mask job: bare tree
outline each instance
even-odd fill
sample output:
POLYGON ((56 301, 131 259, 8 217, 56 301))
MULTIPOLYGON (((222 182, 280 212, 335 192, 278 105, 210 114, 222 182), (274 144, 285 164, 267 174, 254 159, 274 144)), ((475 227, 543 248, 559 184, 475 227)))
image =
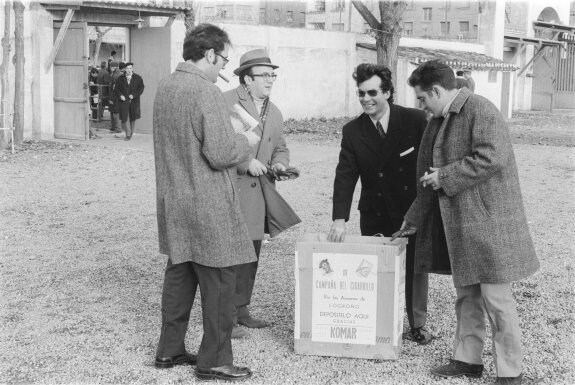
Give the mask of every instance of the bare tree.
POLYGON ((98 60, 99 53, 102 41, 105 34, 109 32, 112 28, 113 27, 108 27, 103 30, 102 30, 100 26, 96 26, 96 33, 97 35, 95 43, 95 51, 93 57, 92 55, 93 60, 93 64, 94 66, 98 66, 99 65, 98 60))
MULTIPOLYGON (((4 4, 4 34, 2 40, 2 46, 3 52, 2 63, 0 66, 1 91, 0 100, 0 114, 8 113, 10 109, 7 103, 8 98, 9 82, 8 71, 11 47, 10 42, 10 36, 11 28, 10 24, 11 14, 11 2, 7 0, 4 4)), ((0 139, 0 148, 6 148, 8 144, 8 141, 5 137, 3 130, 0 139)), ((5 122, 0 122, 1 124, 5 122)))
POLYGON ((354 6, 371 28, 375 35, 377 52, 377 63, 387 65, 392 71, 394 85, 396 82, 396 74, 398 57, 397 52, 402 29, 402 18, 407 5, 407 1, 398 1, 382 0, 378 1, 378 5, 380 16, 380 20, 377 19, 362 1, 356 0, 351 0, 354 6))
POLYGON ((24 39, 23 35, 24 29, 24 18, 23 16, 25 8, 21 0, 14 0, 13 6, 15 19, 14 38, 15 36, 15 54, 13 59, 15 68, 15 78, 14 115, 14 125, 15 129, 14 136, 14 140, 15 144, 19 144, 23 142, 24 120, 24 93, 25 89, 24 82, 25 77, 24 68, 25 59, 24 54, 24 39))
POLYGON ((184 24, 186 28, 186 32, 192 30, 195 24, 194 2, 194 0, 185 0, 185 7, 188 9, 185 11, 184 18, 184 24))

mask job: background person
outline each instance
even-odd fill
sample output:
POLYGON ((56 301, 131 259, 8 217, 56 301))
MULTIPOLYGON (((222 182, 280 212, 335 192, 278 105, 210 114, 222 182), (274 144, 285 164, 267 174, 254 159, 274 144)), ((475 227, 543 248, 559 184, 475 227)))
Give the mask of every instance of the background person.
POLYGON ((532 275, 539 267, 525 216, 514 154, 507 125, 497 108, 487 99, 474 94, 467 88, 457 89, 452 69, 439 61, 433 60, 422 64, 410 75, 409 82, 424 109, 433 115, 423 136, 417 162, 417 175, 421 176, 416 199, 406 214, 402 230, 396 235, 418 233, 416 244, 416 260, 421 270, 430 272, 441 271, 450 266, 457 295, 455 306, 457 325, 454 338, 453 357, 449 364, 432 369, 431 373, 445 378, 462 376, 481 377, 483 370, 482 354, 486 332, 486 314, 491 324, 493 357, 499 384, 521 384, 522 360, 519 320, 510 282, 532 275))
POLYGON ((195 373, 200 380, 221 380, 236 381, 250 378, 250 369, 233 365, 231 335, 233 323, 232 316, 236 283, 235 265, 254 262, 256 258, 236 195, 237 191, 235 166, 247 160, 251 145, 259 142, 259 137, 252 132, 237 135, 233 130, 222 92, 214 85, 221 69, 225 67, 230 43, 228 35, 218 27, 208 24, 200 24, 188 33, 183 44, 183 62, 178 64, 175 72, 160 82, 155 97, 153 115, 153 130, 156 182, 157 215, 160 252, 168 256, 162 295, 162 323, 155 364, 159 369, 184 364, 196 364, 195 373), (190 315, 198 285, 201 293, 203 335, 197 357, 186 352, 185 341, 190 315))
MULTIPOLYGON (((268 232, 266 207, 270 204, 265 198, 262 184, 260 178, 266 178, 267 169, 271 168, 276 171, 285 171, 289 163, 289 153, 283 133, 283 117, 277 106, 270 101, 270 96, 276 77, 274 70, 279 67, 272 63, 265 49, 254 49, 243 54, 240 59, 240 66, 234 70, 234 74, 239 76, 240 86, 224 94, 228 108, 238 104, 260 124, 253 131, 262 138, 257 146, 252 147, 248 160, 237 167, 240 204, 250 233, 258 260, 264 236, 268 232)), ((237 275, 236 301, 237 310, 233 321, 249 328, 261 328, 269 326, 267 322, 252 317, 247 306, 250 304, 258 266, 258 261, 252 263, 239 265, 235 268, 237 275)), ((232 338, 244 338, 248 334, 235 324, 232 338)), ((275 186, 273 178, 270 183, 275 186)))
POLYGON ((468 83, 465 77, 464 76, 464 71, 460 70, 459 70, 457 71, 456 72, 456 88, 459 89, 465 87, 469 88, 468 83))
POLYGON ((114 61, 110 63, 110 67, 112 71, 111 76, 112 77, 110 97, 108 105, 111 119, 111 132, 116 133, 121 133, 119 111, 119 99, 117 99, 117 94, 114 90, 117 79, 123 74, 120 70, 117 62, 114 61))
POLYGON ((466 80, 467 80, 468 84, 468 88, 473 92, 475 91, 475 82, 472 76, 472 72, 470 68, 465 68, 464 71, 463 75, 466 80))
POLYGON ((133 72, 133 63, 129 62, 124 67, 125 73, 116 80, 114 90, 116 97, 119 101, 119 114, 122 126, 122 129, 126 135, 125 140, 130 140, 132 137, 135 130, 136 120, 141 117, 140 102, 140 97, 144 90, 144 83, 141 76, 133 72), (127 122, 129 119, 129 127, 127 122))
MULTIPOLYGON (((393 88, 391 71, 383 65, 367 64, 360 64, 353 75, 358 87, 358 94, 364 113, 344 126, 342 135, 341 148, 334 182, 332 224, 328 237, 331 242, 344 242, 355 186, 360 177, 362 188, 359 203, 361 234, 365 236, 380 234, 389 237, 400 227, 405 213, 415 198, 416 190, 416 178, 415 169, 420 140, 426 123, 426 114, 420 110, 398 106, 393 103, 393 88)), ((411 236, 407 245, 406 260, 405 300, 410 329, 403 337, 425 345, 433 338, 425 328, 427 317, 428 275, 414 272, 414 261, 415 239, 411 236)))

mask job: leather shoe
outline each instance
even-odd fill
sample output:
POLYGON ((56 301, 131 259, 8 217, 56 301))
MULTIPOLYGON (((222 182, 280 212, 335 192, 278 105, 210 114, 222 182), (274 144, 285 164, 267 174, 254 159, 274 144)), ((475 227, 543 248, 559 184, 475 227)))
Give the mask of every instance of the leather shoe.
POLYGON ((413 341, 421 345, 426 345, 432 341, 433 337, 423 326, 419 328, 413 328, 409 331, 403 334, 403 339, 413 341))
POLYGON ((238 326, 239 325, 234 325, 231 336, 232 339, 241 339, 249 337, 249 333, 243 329, 238 326))
POLYGON ((484 366, 479 364, 471 364, 456 360, 451 359, 449 364, 442 366, 437 367, 431 370, 431 373, 437 376, 448 378, 464 376, 477 378, 481 377, 483 370, 484 366))
POLYGON ((249 314, 246 316, 242 317, 238 317, 238 324, 240 324, 249 328, 264 328, 270 326, 268 325, 270 324, 265 321, 253 318, 249 314))
POLYGON ((196 368, 195 373, 196 377, 201 380, 213 380, 232 381, 232 382, 245 380, 251 377, 252 373, 250 369, 246 367, 241 367, 230 365, 224 365, 226 366, 215 367, 206 369, 204 368, 196 368))
POLYGON ((520 374, 519 376, 515 377, 497 377, 496 381, 492 384, 495 385, 521 385, 522 383, 522 375, 520 374))
POLYGON ((178 365, 196 365, 197 357, 196 355, 186 352, 184 354, 168 357, 156 357, 155 362, 155 367, 157 368, 164 369, 171 368, 178 365))

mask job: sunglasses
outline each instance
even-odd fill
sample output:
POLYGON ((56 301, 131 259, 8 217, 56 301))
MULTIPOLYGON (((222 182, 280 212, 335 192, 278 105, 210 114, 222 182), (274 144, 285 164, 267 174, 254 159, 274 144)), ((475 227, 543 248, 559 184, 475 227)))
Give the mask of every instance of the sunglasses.
POLYGON ((365 97, 366 94, 370 96, 370 97, 374 97, 377 96, 380 91, 381 90, 369 90, 367 91, 359 90, 360 89, 356 90, 357 95, 361 98, 365 97))

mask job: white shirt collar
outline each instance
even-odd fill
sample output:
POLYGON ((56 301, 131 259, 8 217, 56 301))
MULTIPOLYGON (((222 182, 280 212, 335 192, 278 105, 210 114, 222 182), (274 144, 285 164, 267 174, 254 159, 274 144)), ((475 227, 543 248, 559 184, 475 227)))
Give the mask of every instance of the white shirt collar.
MULTIPOLYGON (((390 106, 388 106, 387 110, 384 114, 379 120, 379 121, 382 126, 385 133, 387 134, 389 122, 390 112, 390 106)), ((376 126, 377 120, 374 119, 370 116, 369 116, 374 126, 375 128, 376 126)))

